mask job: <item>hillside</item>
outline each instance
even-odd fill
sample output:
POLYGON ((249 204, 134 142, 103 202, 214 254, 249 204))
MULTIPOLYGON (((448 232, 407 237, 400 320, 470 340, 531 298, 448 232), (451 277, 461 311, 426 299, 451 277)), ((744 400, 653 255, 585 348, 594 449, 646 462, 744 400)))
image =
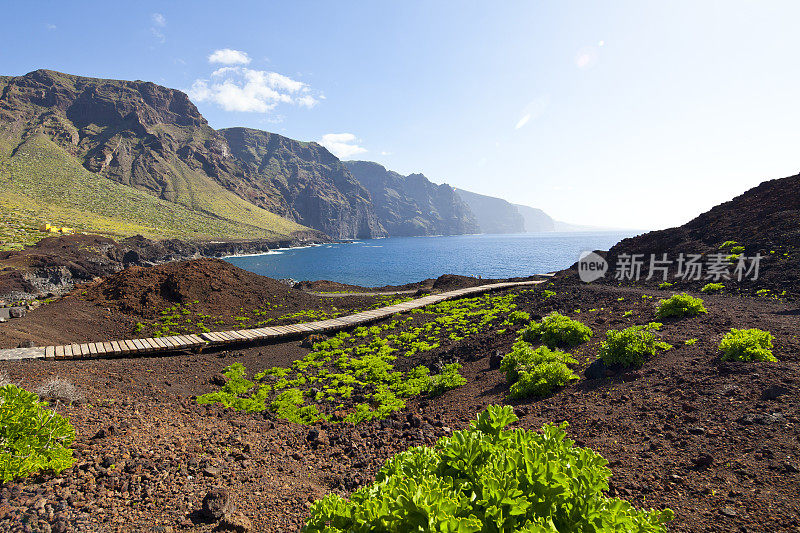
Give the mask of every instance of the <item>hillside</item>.
POLYGON ((407 176, 388 170, 379 164, 366 161, 346 161, 345 165, 359 181, 370 193, 375 211, 381 223, 391 236, 446 235, 479 233, 477 221, 469 208, 455 192, 453 188, 446 184, 438 185, 431 182, 422 174, 412 174, 407 176))
POLYGON ((525 232, 525 218, 514 205, 502 199, 483 195, 456 188, 455 190, 461 198, 465 202, 476 217, 481 233, 520 233, 525 232))
MULTIPOLYGON (((743 256, 751 257, 758 253, 765 257, 760 263, 760 276, 757 284, 752 285, 778 293, 785 291, 797 293, 800 282, 800 273, 797 266, 800 255, 800 175, 766 181, 727 202, 717 206, 679 227, 656 231, 623 240, 609 250, 608 257, 612 270, 620 254, 668 254, 668 259, 677 259, 678 254, 714 254, 721 253, 727 257, 733 246, 744 246, 743 256), (735 245, 727 241, 735 241, 735 245)), ((642 271, 646 273, 649 268, 646 264, 642 271)), ((708 280, 704 279, 696 283, 705 284, 708 280)), ((730 281, 731 288, 736 284, 730 281)), ((744 283, 745 288, 752 284, 744 283)))
POLYGON ((525 232, 531 233, 536 232, 547 232, 556 231, 556 222, 548 215, 543 210, 519 204, 513 204, 524 218, 524 226, 525 232))
MULTIPOLYGON (((309 187, 300 182, 299 195, 308 207, 305 211, 292 205, 275 188, 275 183, 298 181, 289 166, 273 165, 267 180, 233 155, 225 136, 211 128, 184 93, 147 82, 96 79, 40 70, 19 77, 0 77, 0 166, 3 170, 2 209, 10 238, 25 240, 12 232, 25 234, 30 225, 43 220, 117 236, 139 233, 151 236, 196 239, 282 238, 306 229, 298 222, 308 219, 308 211, 316 209, 323 215, 309 223, 339 238, 384 234, 375 222, 365 192, 353 178, 340 180, 329 176, 327 185, 309 187), (18 206, 32 205, 31 212, 18 213, 18 206), (103 201, 82 201, 86 196, 103 201), (118 205, 128 206, 118 214, 118 205)), ((298 172, 313 182, 324 182, 306 167, 298 172)), ((339 161, 315 144, 319 160, 339 161)))
POLYGON ((231 154, 242 168, 245 188, 240 192, 252 202, 305 225, 316 228, 335 238, 365 238, 386 236, 386 233, 376 217, 369 193, 350 172, 342 162, 319 144, 302 142, 264 131, 246 128, 228 128, 219 131, 229 146, 231 154))

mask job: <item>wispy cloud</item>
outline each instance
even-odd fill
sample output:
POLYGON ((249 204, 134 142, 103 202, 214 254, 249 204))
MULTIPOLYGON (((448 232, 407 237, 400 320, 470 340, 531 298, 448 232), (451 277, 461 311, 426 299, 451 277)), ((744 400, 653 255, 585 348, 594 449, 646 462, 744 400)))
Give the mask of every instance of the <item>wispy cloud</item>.
POLYGON ((526 104, 521 113, 521 117, 515 125, 515 129, 519 130, 531 121, 541 117, 544 113, 549 105, 549 96, 544 95, 535 98, 527 104, 526 104))
POLYGON ((251 59, 247 53, 242 51, 227 48, 216 50, 209 55, 208 58, 209 63, 215 64, 215 63, 227 65, 245 65, 250 63, 251 59))
POLYGON ((517 123, 515 127, 515 129, 519 129, 526 125, 532 116, 529 114, 525 114, 517 123))
POLYGON ((151 25, 150 30, 152 34, 160 43, 164 43, 166 39, 163 30, 167 26, 167 21, 164 15, 160 13, 151 13, 151 25))
POLYGON ((599 56, 599 48, 603 47, 605 43, 604 41, 599 41, 596 46, 587 46, 580 49, 576 54, 575 61, 576 66, 580 69, 585 69, 595 65, 599 56))
POLYGON ((364 148, 355 143, 360 142, 353 133, 331 133, 323 135, 319 143, 336 156, 340 158, 347 158, 368 151, 364 148))
POLYGON ((314 107, 322 97, 316 95, 307 84, 275 72, 257 70, 235 66, 226 66, 215 70, 208 79, 195 79, 188 94, 194 101, 215 103, 227 111, 269 113, 280 104, 288 104, 309 108, 314 107))
POLYGON ((50 31, 53 31, 57 29, 57 27, 55 24, 51 23, 47 23, 46 25, 45 23, 45 28, 50 31))

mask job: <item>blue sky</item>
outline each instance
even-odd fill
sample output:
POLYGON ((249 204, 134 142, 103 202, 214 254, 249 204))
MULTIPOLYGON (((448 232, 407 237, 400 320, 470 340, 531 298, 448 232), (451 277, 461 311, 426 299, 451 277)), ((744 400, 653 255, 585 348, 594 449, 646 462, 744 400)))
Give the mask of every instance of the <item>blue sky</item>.
POLYGON ((679 224, 767 179, 787 176, 800 171, 800 108, 798 104, 800 33, 796 29, 800 4, 793 2, 690 1, 542 2, 349 1, 345 2, 141 2, 32 2, 7 4, 0 25, 6 45, 0 55, 0 74, 19 75, 42 67, 86 76, 148 80, 188 92, 213 127, 246 126, 277 132, 297 139, 323 141, 344 157, 373 160, 401 173, 422 172, 433 180, 544 209, 558 219, 585 224, 654 229, 679 224))

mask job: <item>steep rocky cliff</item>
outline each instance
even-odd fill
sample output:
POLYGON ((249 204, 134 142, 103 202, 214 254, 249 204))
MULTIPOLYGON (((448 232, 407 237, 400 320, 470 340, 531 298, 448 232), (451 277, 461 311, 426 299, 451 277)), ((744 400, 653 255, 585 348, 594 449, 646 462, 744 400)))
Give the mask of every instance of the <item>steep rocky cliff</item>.
POLYGON ((41 69, 22 76, 0 78, 0 167, 11 165, 19 154, 28 155, 23 172, 36 174, 45 182, 51 169, 43 163, 65 155, 74 159, 88 172, 210 217, 261 230, 275 228, 275 235, 306 229, 292 222, 308 225, 338 238, 379 236, 384 234, 371 209, 368 193, 353 179, 336 158, 317 145, 300 143, 265 133, 217 132, 209 125, 184 93, 148 82, 108 80, 75 76, 41 69), (258 137, 266 139, 265 153, 248 146, 247 140, 258 137), (235 153, 249 156, 245 162, 232 153, 227 136, 237 140, 235 153))
POLYGON ((302 142, 264 131, 246 128, 231 128, 218 131, 226 140, 233 156, 237 159, 244 171, 243 175, 248 187, 243 193, 256 205, 269 204, 269 209, 307 226, 318 228, 334 238, 365 238, 385 236, 386 233, 376 217, 368 190, 356 179, 341 161, 317 143, 302 142))
POLYGON ((469 207, 476 217, 481 232, 498 234, 507 233, 521 233, 525 231, 525 220, 516 207, 512 204, 502 199, 483 195, 459 189, 454 189, 469 207))
POLYGON ((448 235, 478 233, 479 229, 474 216, 467 205, 461 200, 452 187, 446 184, 438 185, 431 182, 422 174, 413 174, 405 176, 389 170, 377 163, 365 161, 346 161, 345 165, 369 192, 372 198, 373 205, 379 220, 391 236, 448 235))
POLYGON ((531 233, 536 232, 550 232, 555 231, 555 221, 541 209, 531 207, 519 204, 513 204, 523 217, 524 221, 525 232, 531 233))

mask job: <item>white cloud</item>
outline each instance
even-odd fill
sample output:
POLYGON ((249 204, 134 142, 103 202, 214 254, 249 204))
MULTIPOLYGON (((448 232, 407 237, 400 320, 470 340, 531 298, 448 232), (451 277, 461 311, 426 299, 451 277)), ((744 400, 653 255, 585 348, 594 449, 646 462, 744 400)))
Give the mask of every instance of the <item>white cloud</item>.
POLYGON ((392 152, 386 151, 382 151, 381 150, 380 155, 385 156, 393 155, 392 154, 392 152))
POLYGON ((52 31, 57 29, 57 27, 56 25, 51 23, 46 23, 45 26, 47 30, 52 31))
POLYGON ((519 129, 523 127, 530 120, 531 116, 530 114, 525 114, 517 123, 515 127, 515 129, 519 129))
POLYGON ((251 59, 247 53, 242 51, 225 48, 216 50, 208 56, 208 61, 211 63, 216 63, 228 65, 245 65, 250 63, 251 59))
POLYGON ((340 158, 347 158, 368 151, 355 143, 359 141, 354 134, 348 133, 332 133, 323 135, 319 143, 336 156, 340 158))
POLYGON ((152 34, 160 43, 164 43, 166 39, 162 29, 166 26, 167 22, 163 14, 157 13, 151 13, 151 19, 152 23, 150 29, 152 34))
POLYGON ((263 71, 234 66, 226 66, 213 71, 209 79, 196 79, 189 92, 189 97, 198 102, 208 101, 215 103, 227 111, 269 113, 280 104, 290 104, 309 108, 315 106, 319 100, 307 84, 275 72, 263 71))

